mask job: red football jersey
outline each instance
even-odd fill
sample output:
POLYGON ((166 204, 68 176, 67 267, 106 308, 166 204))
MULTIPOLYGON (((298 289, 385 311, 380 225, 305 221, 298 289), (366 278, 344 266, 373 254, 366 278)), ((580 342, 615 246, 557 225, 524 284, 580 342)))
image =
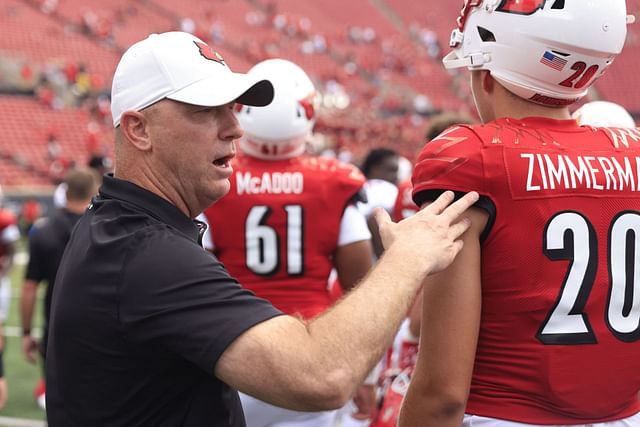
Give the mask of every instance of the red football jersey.
POLYGON ((413 175, 414 199, 419 205, 445 189, 461 192, 476 190, 482 195, 478 205, 490 213, 489 223, 482 237, 482 313, 479 339, 467 411, 471 414, 538 424, 593 423, 619 419, 639 412, 638 395, 640 388, 640 199, 640 129, 615 129, 580 127, 573 121, 530 118, 524 120, 502 119, 484 125, 452 127, 424 147, 413 175))
POLYGON ((401 182, 398 186, 398 193, 392 214, 393 220, 397 222, 413 215, 420 209, 413 201, 412 196, 413 187, 410 179, 401 182))
POLYGON ((328 291, 328 276, 333 265, 332 257, 336 249, 344 210, 364 184, 365 179, 358 169, 351 165, 336 160, 316 157, 299 157, 285 160, 271 161, 244 156, 235 159, 230 193, 204 211, 210 226, 215 254, 241 284, 255 292, 258 296, 267 299, 286 314, 301 314, 305 318, 313 317, 328 308, 333 301, 328 291))

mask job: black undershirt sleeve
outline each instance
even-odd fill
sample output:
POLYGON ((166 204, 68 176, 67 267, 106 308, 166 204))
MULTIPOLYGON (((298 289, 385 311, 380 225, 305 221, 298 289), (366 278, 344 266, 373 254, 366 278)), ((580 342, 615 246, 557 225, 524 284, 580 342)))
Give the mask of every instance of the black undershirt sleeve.
MULTIPOLYGON (((480 239, 481 243, 485 241, 489 234, 495 221, 496 209, 495 205, 490 198, 481 195, 478 201, 473 206, 473 207, 485 210, 489 215, 489 219, 485 228, 481 234, 480 239)), ((413 199, 417 206, 421 206, 425 203, 434 201, 436 199, 447 190, 439 189, 433 189, 431 190, 424 190, 414 194, 413 199)), ((466 193, 464 192, 454 191, 455 196, 454 200, 457 200, 463 197, 466 193)))

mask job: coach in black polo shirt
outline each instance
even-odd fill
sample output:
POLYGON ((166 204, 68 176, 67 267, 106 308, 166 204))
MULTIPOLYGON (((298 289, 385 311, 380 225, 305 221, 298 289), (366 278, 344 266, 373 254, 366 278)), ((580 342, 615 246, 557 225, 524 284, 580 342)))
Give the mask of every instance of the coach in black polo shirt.
POLYGON ((60 267, 53 296, 47 366, 47 412, 50 427, 139 426, 245 426, 236 389, 274 404, 300 410, 320 410, 342 406, 386 349, 426 275, 447 266, 462 246, 457 240, 469 225, 467 221, 455 222, 459 215, 477 199, 473 193, 448 207, 454 196, 448 193, 405 223, 395 225, 380 215, 381 234, 388 247, 384 257, 361 285, 332 310, 307 324, 296 318, 282 315, 269 304, 243 289, 199 243, 202 227, 191 219, 228 192, 235 141, 242 135, 233 111, 234 101, 253 106, 268 105, 274 94, 270 82, 231 72, 222 57, 201 41, 186 33, 173 32, 152 36, 132 46, 121 58, 112 83, 112 114, 116 129, 115 176, 105 178, 99 193, 73 233, 60 267))

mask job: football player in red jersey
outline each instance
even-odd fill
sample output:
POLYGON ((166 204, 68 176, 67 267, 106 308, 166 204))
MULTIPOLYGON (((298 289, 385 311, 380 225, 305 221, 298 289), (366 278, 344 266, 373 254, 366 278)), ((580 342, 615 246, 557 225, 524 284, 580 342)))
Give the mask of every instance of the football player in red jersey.
POLYGON ((455 125, 425 146, 413 173, 413 199, 423 207, 444 190, 477 190, 482 196, 472 213, 472 228, 464 237, 464 249, 447 270, 426 280, 419 357, 400 417, 400 426, 503 426, 578 425, 619 427, 640 425, 640 206, 640 130, 578 126, 567 107, 582 97, 623 49, 627 25, 635 20, 627 14, 625 0, 467 0, 451 38, 452 52, 443 59, 448 68, 467 67, 471 72, 472 93, 483 125, 455 125))
MULTIPOLYGON (((275 98, 267 108, 239 106, 237 116, 245 134, 240 141, 241 153, 234 159, 230 193, 203 212, 211 230, 205 237, 205 246, 210 248, 241 283, 286 313, 309 319, 326 310, 333 303, 328 291, 328 277, 332 268, 336 267, 341 285, 348 291, 371 268, 372 248, 365 218, 354 206, 363 187, 364 177, 356 167, 336 160, 305 155, 305 146, 314 125, 314 85, 304 71, 292 62, 273 58, 258 64, 248 73, 266 76, 275 86, 275 98)), ((247 426, 331 426, 335 416, 333 412, 303 413, 275 407, 246 395, 241 395, 247 426)))

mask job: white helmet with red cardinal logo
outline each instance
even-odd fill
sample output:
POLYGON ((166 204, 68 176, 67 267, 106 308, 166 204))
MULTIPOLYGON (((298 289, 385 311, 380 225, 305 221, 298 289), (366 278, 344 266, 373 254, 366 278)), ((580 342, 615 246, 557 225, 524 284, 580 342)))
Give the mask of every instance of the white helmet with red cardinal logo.
POLYGON ((289 61, 281 59, 269 59, 255 65, 248 73, 267 79, 274 85, 274 99, 267 107, 255 107, 239 105, 237 111, 237 116, 244 133, 240 141, 240 146, 243 152, 251 156, 266 159, 284 159, 301 155, 305 150, 305 143, 311 134, 315 121, 315 112, 314 108, 315 88, 311 80, 302 68, 289 61))
POLYGON ((627 24, 634 22, 633 16, 627 16, 625 0, 465 0, 461 14, 452 33, 450 45, 454 50, 442 60, 446 68, 467 67, 471 70, 488 70, 495 79, 511 92, 523 98, 543 105, 558 106, 571 104, 586 94, 589 88, 605 71, 622 49, 626 38, 627 24))

